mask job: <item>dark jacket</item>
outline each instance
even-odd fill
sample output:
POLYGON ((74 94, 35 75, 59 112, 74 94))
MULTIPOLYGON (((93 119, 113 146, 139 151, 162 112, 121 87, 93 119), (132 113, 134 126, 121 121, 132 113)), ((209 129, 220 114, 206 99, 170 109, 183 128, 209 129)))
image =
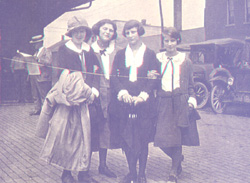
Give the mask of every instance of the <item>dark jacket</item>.
POLYGON ((152 130, 153 124, 152 118, 156 114, 154 110, 155 108, 153 104, 154 100, 153 89, 154 89, 156 80, 148 79, 147 77, 148 71, 155 70, 157 69, 157 61, 155 53, 151 49, 146 48, 143 58, 143 64, 138 68, 137 73, 137 81, 133 82, 129 81, 129 77, 130 67, 126 68, 125 53, 126 48, 117 52, 114 61, 112 72, 111 84, 112 94, 111 102, 109 110, 111 114, 115 116, 119 119, 120 127, 120 133, 123 139, 128 146, 136 151, 140 151, 140 144, 149 142, 150 138, 150 134, 152 130), (146 92, 149 96, 146 102, 142 102, 136 106, 130 105, 123 102, 118 101, 117 96, 120 90, 127 90, 131 96, 138 96, 142 92, 146 92), (133 119, 130 118, 131 114, 136 114, 137 117, 133 119))
MULTIPOLYGON (((81 61, 79 57, 79 54, 68 48, 64 45, 60 47, 58 53, 58 67, 65 69, 69 69, 71 72, 78 71, 83 71, 81 61)), ((95 55, 92 49, 90 48, 89 52, 84 50, 85 62, 86 73, 87 72, 89 73, 86 75, 86 79, 85 81, 90 87, 99 88, 98 77, 95 75, 92 74, 98 72, 99 67, 100 67, 96 56, 95 55)), ((58 79, 61 73, 62 72, 59 72, 58 79)))

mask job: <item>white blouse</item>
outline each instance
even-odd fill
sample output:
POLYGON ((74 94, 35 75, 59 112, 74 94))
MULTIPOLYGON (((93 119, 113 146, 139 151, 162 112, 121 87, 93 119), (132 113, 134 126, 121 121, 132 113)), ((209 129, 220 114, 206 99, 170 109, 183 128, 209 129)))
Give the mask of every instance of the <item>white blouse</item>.
MULTIPOLYGON (((111 41, 108 47, 105 49, 104 54, 101 54, 101 59, 103 67, 104 73, 105 78, 108 80, 110 79, 111 70, 110 65, 110 55, 115 49, 115 42, 113 41, 111 41)), ((97 43, 97 41, 95 41, 91 46, 93 49, 95 53, 100 53, 101 50, 102 52, 102 50, 97 43)))
POLYGON ((164 70, 165 69, 165 72, 163 73, 162 82, 161 80, 162 88, 165 91, 172 91, 172 71, 173 73, 174 80, 173 83, 173 89, 179 88, 180 86, 180 75, 181 71, 180 68, 181 64, 185 61, 185 53, 180 53, 180 52, 176 55, 170 58, 166 56, 165 52, 160 52, 162 53, 158 53, 157 56, 158 59, 161 63, 161 75, 164 70), (172 63, 171 65, 171 60, 172 58, 172 63), (165 68, 166 67, 166 70, 165 68))
MULTIPOLYGON (((178 52, 178 54, 170 58, 166 56, 165 52, 161 52, 156 55, 158 60, 161 62, 161 74, 163 74, 163 76, 161 82, 161 86, 164 91, 169 92, 167 91, 172 92, 172 89, 180 88, 180 85, 181 65, 185 60, 186 54, 184 53, 178 52), (174 81, 172 86, 172 71, 173 73, 174 81), (171 65, 171 60, 172 58, 172 63, 171 65), (165 68, 165 72, 164 71, 165 68)), ((188 102, 189 103, 193 105, 195 109, 197 106, 197 102, 195 98, 193 97, 189 97, 188 102)))

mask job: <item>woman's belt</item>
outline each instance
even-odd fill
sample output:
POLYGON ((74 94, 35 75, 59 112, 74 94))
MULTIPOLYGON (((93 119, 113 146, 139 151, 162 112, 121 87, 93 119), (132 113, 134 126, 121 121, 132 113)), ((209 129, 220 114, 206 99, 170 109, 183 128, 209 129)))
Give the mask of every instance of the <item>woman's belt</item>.
POLYGON ((158 98, 159 97, 163 97, 170 98, 177 97, 183 95, 188 95, 188 93, 186 92, 175 91, 171 92, 167 91, 167 92, 163 90, 159 90, 157 93, 158 98))

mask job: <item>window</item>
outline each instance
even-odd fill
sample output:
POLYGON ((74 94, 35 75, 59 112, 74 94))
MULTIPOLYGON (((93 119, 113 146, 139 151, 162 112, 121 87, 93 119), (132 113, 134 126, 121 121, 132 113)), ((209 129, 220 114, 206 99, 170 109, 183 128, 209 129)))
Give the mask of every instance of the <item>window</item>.
POLYGON ((246 22, 250 22, 250 0, 245 0, 245 20, 246 22))
POLYGON ((230 24, 234 24, 235 22, 235 14, 233 1, 235 0, 228 0, 227 3, 227 9, 228 7, 227 16, 228 14, 227 19, 228 22, 226 23, 230 24))

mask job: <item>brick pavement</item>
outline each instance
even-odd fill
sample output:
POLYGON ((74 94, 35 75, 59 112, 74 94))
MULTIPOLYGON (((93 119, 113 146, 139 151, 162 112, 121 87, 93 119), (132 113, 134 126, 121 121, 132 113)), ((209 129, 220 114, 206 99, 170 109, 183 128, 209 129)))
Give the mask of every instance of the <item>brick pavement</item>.
MULTIPOLYGON (((229 115, 215 115, 208 111, 200 111, 202 118, 198 123, 201 143, 201 147, 184 147, 183 151, 185 158, 183 165, 183 171, 177 183, 226 183, 230 182, 239 183, 246 183, 250 182, 250 146, 249 141, 250 135, 249 131, 250 123, 250 118, 248 117, 229 115)), ((61 170, 55 167, 48 165, 38 158, 44 140, 34 137, 34 132, 38 116, 29 116, 28 114, 32 107, 32 104, 22 104, 20 105, 0 105, 0 183, 60 183, 61 170)), ((125 156, 120 149, 116 150, 110 150, 108 154, 108 165, 117 175, 118 179, 112 179, 98 174, 97 168, 98 166, 98 154, 94 153, 92 159, 90 173, 97 181, 104 183, 117 183, 127 172, 127 166, 125 156)), ((147 167, 147 173, 148 183, 158 183, 166 181, 171 164, 170 159, 157 148, 150 144, 150 149, 147 167)), ((74 172, 73 176, 76 176, 76 172, 74 172)))

